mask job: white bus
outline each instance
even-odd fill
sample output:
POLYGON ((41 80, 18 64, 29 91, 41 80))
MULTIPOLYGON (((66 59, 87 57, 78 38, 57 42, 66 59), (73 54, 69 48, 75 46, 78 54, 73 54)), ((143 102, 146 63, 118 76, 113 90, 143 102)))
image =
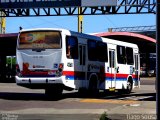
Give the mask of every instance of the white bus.
POLYGON ((90 35, 75 32, 63 29, 40 28, 35 29, 21 30, 18 37, 16 54, 17 60, 17 67, 16 82, 18 85, 33 89, 45 89, 45 94, 61 94, 63 89, 68 90, 72 89, 76 89, 80 91, 85 89, 90 91, 101 90, 124 90, 129 93, 130 93, 132 89, 136 87, 140 87, 140 77, 139 79, 140 71, 139 50, 137 45, 133 44, 110 39, 98 37, 90 35))

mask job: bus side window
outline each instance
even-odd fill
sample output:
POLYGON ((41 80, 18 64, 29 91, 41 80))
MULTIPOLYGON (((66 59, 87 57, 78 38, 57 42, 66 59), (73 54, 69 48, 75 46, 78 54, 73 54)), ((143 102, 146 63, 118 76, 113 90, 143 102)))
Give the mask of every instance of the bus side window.
POLYGON ((94 40, 88 40, 88 59, 91 61, 96 61, 97 59, 97 48, 96 50, 97 46, 96 41, 94 40))
POLYGON ((117 49, 117 59, 119 64, 126 64, 126 51, 124 46, 119 46, 118 44, 117 49))
POLYGON ((133 49, 128 47, 126 47, 126 54, 127 60, 127 64, 132 65, 134 64, 133 51, 133 49))
POLYGON ((76 37, 71 36, 67 36, 66 39, 66 54, 67 58, 72 59, 78 59, 78 41, 76 37))
POLYGON ((108 54, 107 48, 107 44, 102 42, 97 42, 97 54, 98 52, 97 56, 98 60, 102 62, 108 62, 108 56, 107 52, 108 54))

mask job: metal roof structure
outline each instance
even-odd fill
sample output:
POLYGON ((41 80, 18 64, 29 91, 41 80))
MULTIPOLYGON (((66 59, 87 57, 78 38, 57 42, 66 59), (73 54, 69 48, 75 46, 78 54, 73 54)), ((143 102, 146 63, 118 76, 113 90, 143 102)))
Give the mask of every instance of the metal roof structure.
POLYGON ((91 2, 88 0, 42 0, 2 0, 0 2, 0 11, 2 11, 5 13, 3 17, 16 17, 35 16, 59 16, 78 15, 96 15, 115 14, 147 14, 151 13, 152 14, 156 14, 156 1, 154 0, 117 0, 119 1, 113 0, 106 0, 109 1, 106 5, 104 0, 103 0, 103 4, 101 4, 99 5, 100 0, 95 0, 91 2), (117 2, 112 4, 111 3, 115 1, 117 2), (78 10, 80 7, 80 12, 78 12, 78 10), (86 1, 88 1, 88 4, 86 4, 86 1))
POLYGON ((127 42, 134 43, 138 45, 141 53, 147 52, 154 53, 156 52, 156 39, 149 37, 148 36, 136 33, 126 32, 102 32, 104 33, 99 33, 93 34, 96 36, 109 38, 118 40, 127 42))

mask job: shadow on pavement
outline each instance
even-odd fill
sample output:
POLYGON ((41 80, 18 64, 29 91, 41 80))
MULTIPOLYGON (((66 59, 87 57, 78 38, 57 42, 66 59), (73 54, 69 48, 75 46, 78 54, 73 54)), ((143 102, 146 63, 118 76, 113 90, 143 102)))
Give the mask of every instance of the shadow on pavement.
POLYGON ((117 93, 113 93, 106 95, 107 96, 101 99, 119 99, 123 100, 132 99, 130 100, 134 99, 132 100, 145 101, 156 101, 156 93, 136 93, 132 92, 131 94, 127 94, 117 93))
POLYGON ((13 100, 22 100, 26 101, 30 100, 45 101, 57 101, 68 98, 79 98, 96 99, 110 99, 117 100, 115 99, 126 100, 131 99, 132 101, 132 98, 138 98, 135 100, 140 101, 156 101, 156 93, 136 93, 126 94, 110 92, 104 93, 106 92, 101 92, 98 94, 93 96, 92 94, 92 96, 88 94, 83 95, 79 95, 78 92, 66 93, 64 93, 60 96, 54 96, 54 95, 49 97, 47 96, 43 93, 25 93, 9 92, 0 92, 0 99, 13 100))
POLYGON ((24 93, 10 92, 0 92, 0 97, 1 99, 12 100, 22 100, 26 101, 30 100, 45 101, 56 101, 67 98, 68 97, 76 96, 75 95, 75 93, 68 93, 66 94, 68 95, 64 94, 61 96, 54 96, 54 95, 50 97, 45 95, 44 93, 24 93))

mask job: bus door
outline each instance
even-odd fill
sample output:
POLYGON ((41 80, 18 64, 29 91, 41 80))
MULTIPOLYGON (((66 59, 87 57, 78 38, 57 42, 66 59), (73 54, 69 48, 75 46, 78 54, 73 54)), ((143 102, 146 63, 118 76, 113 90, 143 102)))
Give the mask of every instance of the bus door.
POLYGON ((139 54, 136 54, 135 57, 135 86, 139 86, 139 80, 140 68, 139 70, 140 65, 139 54))
POLYGON ((109 66, 110 70, 109 68, 110 76, 109 75, 110 79, 110 85, 109 89, 110 91, 114 91, 115 90, 116 82, 116 68, 115 55, 115 50, 111 49, 109 51, 109 66))
POLYGON ((86 63, 86 45, 82 44, 79 44, 79 66, 81 73, 80 71, 80 76, 81 80, 80 85, 81 87, 85 87, 86 89, 87 85, 85 81, 87 80, 86 77, 86 70, 87 72, 86 63))

